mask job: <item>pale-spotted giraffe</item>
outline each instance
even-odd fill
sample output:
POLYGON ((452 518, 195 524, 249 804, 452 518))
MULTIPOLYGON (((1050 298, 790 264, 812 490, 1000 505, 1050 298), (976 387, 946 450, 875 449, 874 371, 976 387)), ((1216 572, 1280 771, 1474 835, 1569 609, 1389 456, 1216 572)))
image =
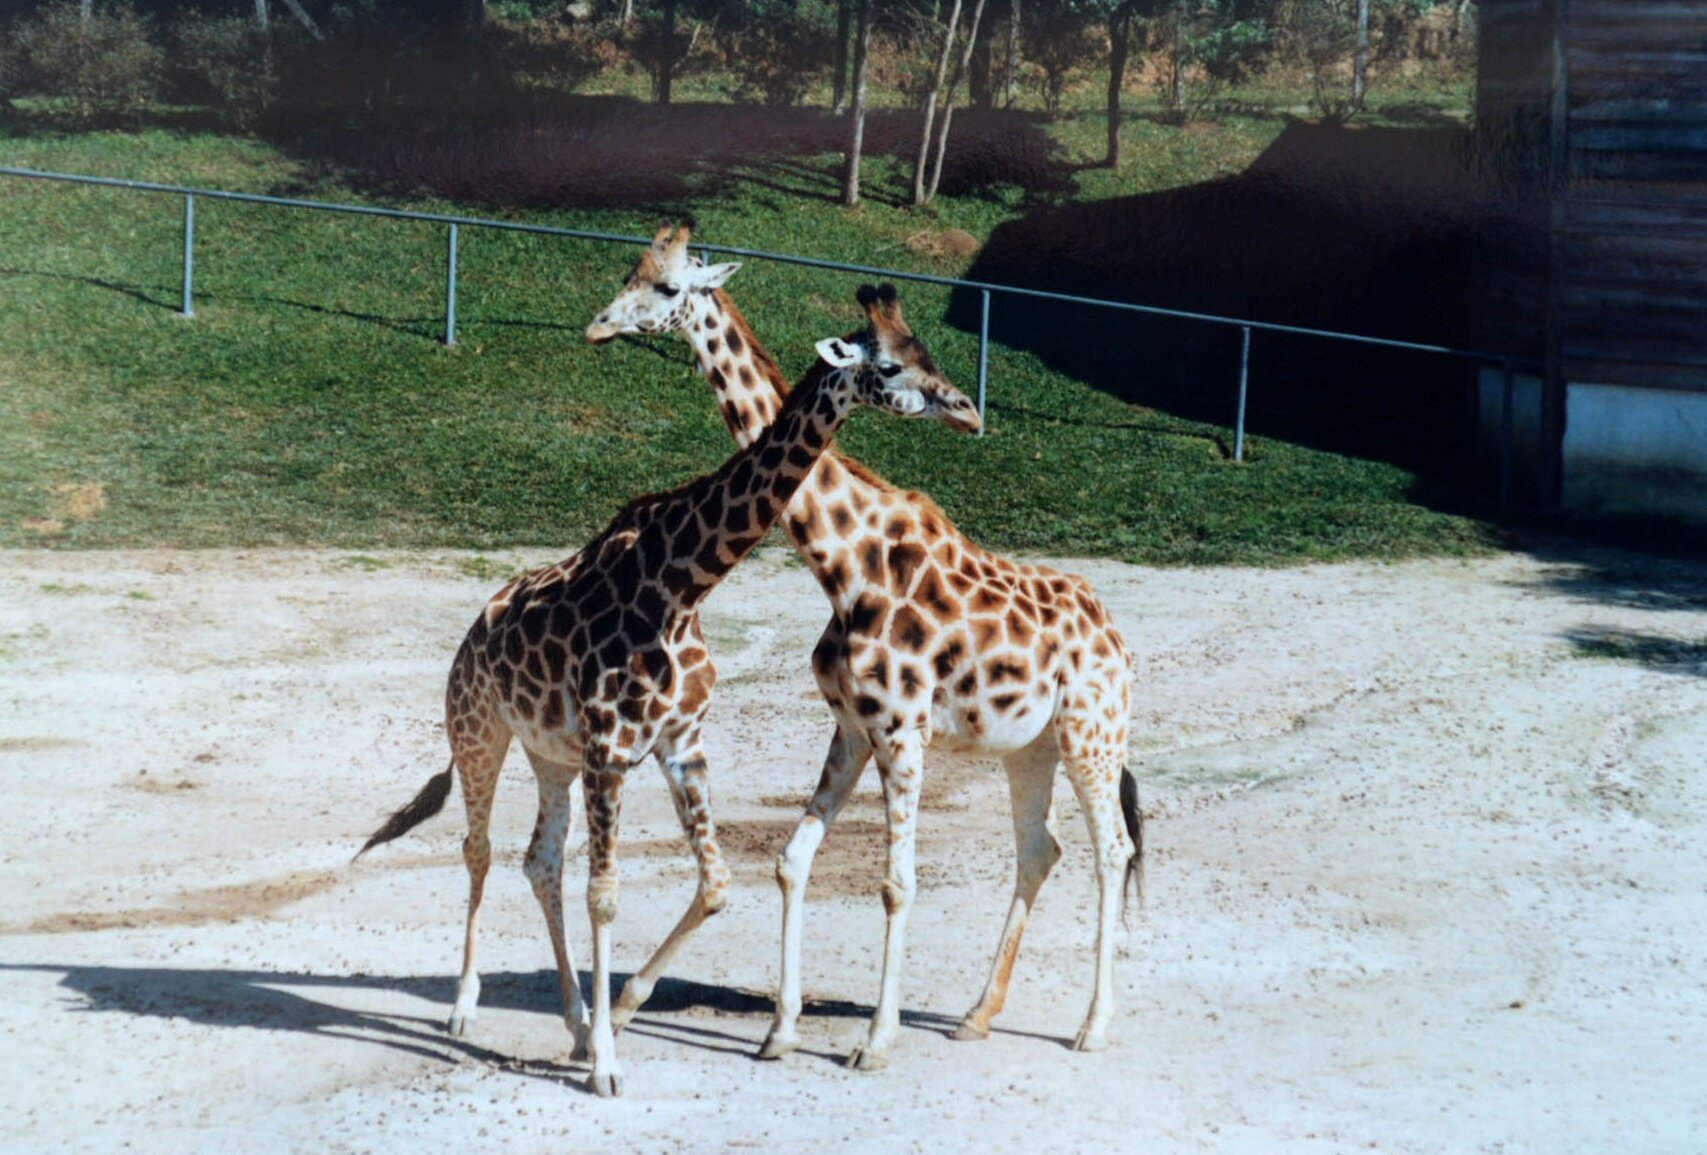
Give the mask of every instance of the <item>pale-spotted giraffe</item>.
MULTIPOLYGON (((796 495, 782 524, 831 601, 833 616, 812 657, 818 685, 838 720, 819 785, 776 868, 783 897, 782 962, 775 1020, 760 1054, 777 1058, 798 1046, 804 894, 814 854, 869 760, 877 762, 887 806, 889 854, 882 894, 888 917, 879 1001, 865 1040, 850 1054, 850 1064, 867 1070, 884 1066, 899 1025, 899 984, 906 919, 915 894, 914 837, 925 747, 999 754, 1007 767, 1017 848, 1017 877, 1010 910, 985 990, 956 1033, 958 1039, 984 1038, 1003 1004, 1026 919, 1042 883, 1062 853, 1053 832, 1052 785, 1059 761, 1082 807, 1094 847, 1100 889, 1094 995, 1074 1047, 1086 1051, 1104 1047, 1111 1013, 1113 936, 1124 883, 1142 888, 1142 831, 1135 779, 1126 769, 1131 676, 1123 641, 1087 581, 1043 567, 1016 565, 966 540, 928 497, 896 488, 834 451, 824 456, 796 495)), ((679 332, 688 338, 737 443, 749 444, 785 401, 781 374, 721 287, 739 265, 706 265, 687 251, 692 225, 660 230, 617 296, 585 330, 595 344, 624 333, 679 332)), ((896 342, 911 341, 897 306, 873 321, 896 342)), ((624 989, 617 1013, 632 1014, 645 992, 624 989)))
MULTIPOLYGON (((704 598, 769 531, 856 403, 976 429, 977 409, 936 371, 924 349, 895 337, 880 319, 863 333, 819 343, 820 359, 772 422, 716 472, 680 488, 631 502, 596 539, 565 562, 515 578, 492 598, 467 635, 453 661, 446 693, 447 730, 469 817, 464 853, 471 880, 464 960, 450 1031, 461 1035, 474 1017, 480 986, 475 966, 475 932, 490 855, 488 829, 496 781, 512 737, 519 738, 538 778, 539 814, 523 866, 544 909, 561 982, 565 1017, 577 1045, 592 1052, 591 1088, 603 1096, 620 1092, 609 991, 609 928, 617 913, 616 833, 624 774, 651 753, 657 757, 699 868, 699 886, 690 907, 644 970, 655 978, 689 934, 725 904, 729 880, 711 817, 701 731, 715 676, 697 615, 704 598), (583 779, 589 834, 588 906, 593 930, 593 1010, 588 1024, 563 924, 561 870, 575 777, 583 779)), ((372 836, 364 850, 401 834, 440 810, 451 788, 449 768, 372 836)), ((864 288, 860 298, 875 315, 876 290, 864 288)))

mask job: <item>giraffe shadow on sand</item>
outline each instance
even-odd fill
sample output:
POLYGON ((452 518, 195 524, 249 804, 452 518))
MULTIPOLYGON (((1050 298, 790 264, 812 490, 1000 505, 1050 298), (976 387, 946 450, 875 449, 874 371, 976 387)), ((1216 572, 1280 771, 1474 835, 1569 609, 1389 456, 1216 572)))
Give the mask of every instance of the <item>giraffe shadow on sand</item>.
MULTIPOLYGON (((452 976, 338 974, 230 969, 38 964, 0 964, 0 973, 58 973, 68 1014, 115 1013, 216 1027, 288 1031, 375 1045, 448 1064, 473 1061, 582 1090, 588 1063, 518 1057, 447 1034, 443 1026, 456 992, 452 976), (401 993, 431 1006, 380 1008, 401 993)), ((775 1004, 769 995, 739 988, 665 977, 660 979, 644 1011, 626 1029, 637 1035, 719 1053, 753 1056, 775 1004), (719 1029, 728 1018, 751 1018, 751 1031, 719 1029)), ((487 1009, 561 1016, 561 996, 555 969, 494 973, 483 976, 482 1005, 487 1009)), ((874 1008, 856 1001, 807 1000, 804 1018, 868 1020, 874 1008)), ((904 1011, 901 1019, 905 1027, 946 1035, 959 1023, 959 1017, 924 1011, 904 1011)), ((843 1055, 802 1048, 802 1053, 840 1064, 843 1055)), ((577 976, 588 999, 593 975, 585 969, 577 976)), ((617 971, 612 978, 619 989, 632 976, 617 971)), ((1067 1040, 1029 1035, 1066 1045, 1067 1040)))

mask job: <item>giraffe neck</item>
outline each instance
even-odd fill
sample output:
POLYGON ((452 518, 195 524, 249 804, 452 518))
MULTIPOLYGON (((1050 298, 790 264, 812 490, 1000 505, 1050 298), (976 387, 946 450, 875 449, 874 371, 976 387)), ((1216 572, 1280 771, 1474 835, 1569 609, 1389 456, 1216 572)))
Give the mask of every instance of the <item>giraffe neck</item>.
MULTIPOLYGON (((896 489, 831 449, 800 485, 784 524, 797 552, 824 590, 838 615, 846 614, 871 583, 858 559, 861 544, 884 535, 889 512, 913 514, 928 546, 945 538, 969 553, 976 550, 939 511, 917 509, 918 497, 896 489)), ((788 394, 776 362, 760 344, 730 297, 720 289, 699 295, 684 330, 736 443, 746 447, 769 426, 788 394)))
POLYGON ((687 609, 696 605, 753 549, 774 526, 829 446, 855 404, 855 383, 852 373, 832 369, 819 361, 782 404, 775 420, 710 476, 692 485, 683 495, 690 507, 686 519, 666 508, 659 511, 666 523, 680 519, 684 528, 675 538, 676 567, 691 569, 691 580, 678 587, 678 604, 687 609))
POLYGON ((712 387, 723 416, 738 446, 750 445, 774 420, 787 392, 780 369, 768 352, 760 345, 734 303, 720 288, 708 294, 698 294, 684 332, 695 352, 698 367, 712 387))

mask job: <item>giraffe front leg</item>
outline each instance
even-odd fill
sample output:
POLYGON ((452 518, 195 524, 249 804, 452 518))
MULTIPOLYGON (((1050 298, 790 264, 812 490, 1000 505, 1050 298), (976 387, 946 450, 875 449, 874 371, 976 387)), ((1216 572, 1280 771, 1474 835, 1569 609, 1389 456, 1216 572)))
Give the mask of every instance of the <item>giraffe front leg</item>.
POLYGON ((774 1022, 758 1055, 763 1059, 778 1059, 799 1047, 797 1023, 802 1010, 801 963, 805 892, 815 854, 871 757, 871 745, 864 735, 839 725, 830 745, 817 789, 784 852, 777 858, 776 873, 783 904, 782 955, 774 1022))
POLYGON ((725 908, 732 877, 716 840, 715 827, 710 808, 707 766, 697 735, 677 749, 659 752, 658 759, 666 778, 675 807, 698 866, 699 879, 696 894, 683 916, 644 966, 625 985, 613 1008, 613 1027, 619 1033, 650 996, 660 976, 689 937, 711 916, 725 908))
POLYGON ((887 922, 879 999, 866 1039, 849 1054, 848 1066, 869 1072, 887 1067, 890 1050, 899 1031, 900 983, 906 924, 916 891, 914 853, 918 804, 922 785, 923 737, 914 731, 894 736, 876 751, 885 796, 888 831, 888 862, 882 893, 887 922))
POLYGON ((590 757, 583 778, 589 836, 589 877, 587 900, 593 939, 593 1006, 588 1044, 593 1066, 588 1088, 603 1098, 620 1095, 622 1074, 615 1051, 610 992, 610 928, 616 917, 618 883, 615 850, 625 764, 600 761, 596 768, 590 757))
POLYGON ((991 1021, 1003 1008, 1026 922, 1042 885, 1063 853, 1053 830, 1052 789, 1057 756, 1053 734, 1046 733, 1037 743, 1006 758, 1016 844, 1016 882, 1010 910, 1000 938, 986 989, 951 1037, 962 1041, 988 1038, 991 1021))

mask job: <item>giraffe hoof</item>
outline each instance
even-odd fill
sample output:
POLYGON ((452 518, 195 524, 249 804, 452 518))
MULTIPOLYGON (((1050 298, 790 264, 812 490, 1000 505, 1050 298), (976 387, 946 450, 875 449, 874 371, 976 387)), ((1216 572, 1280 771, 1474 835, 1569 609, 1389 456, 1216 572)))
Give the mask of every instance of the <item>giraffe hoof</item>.
POLYGON ((880 1071, 889 1065, 889 1056, 885 1053, 869 1050, 864 1045, 854 1049, 850 1054, 847 1061, 847 1066, 852 1069, 868 1072, 880 1071))
POLYGON ((964 1021, 951 1033, 950 1038, 957 1041, 978 1041, 988 1039, 991 1030, 986 1026, 980 1027, 969 1021, 964 1021))
POLYGON ((762 1060, 775 1060, 780 1059, 791 1053, 799 1047, 800 1041, 798 1037, 777 1035, 774 1031, 764 1041, 757 1057, 762 1060))
POLYGON ((613 1033, 620 1034, 633 1018, 635 1011, 617 1006, 612 1008, 611 1017, 611 1024, 613 1033))
POLYGON ((596 1072, 589 1078, 588 1087, 593 1093, 602 1098, 610 1098, 619 1097, 621 1093, 621 1073, 600 1073, 596 1072))
POLYGON ((1092 1032, 1083 1028, 1073 1043, 1073 1050, 1077 1052, 1093 1053, 1105 1050, 1108 1046, 1108 1039, 1106 1033, 1101 1031, 1092 1032))
POLYGON ((447 1024, 447 1033, 454 1038, 463 1038, 469 1034, 469 1030, 477 1020, 477 1016, 472 1012, 458 1010, 453 1012, 447 1024))

